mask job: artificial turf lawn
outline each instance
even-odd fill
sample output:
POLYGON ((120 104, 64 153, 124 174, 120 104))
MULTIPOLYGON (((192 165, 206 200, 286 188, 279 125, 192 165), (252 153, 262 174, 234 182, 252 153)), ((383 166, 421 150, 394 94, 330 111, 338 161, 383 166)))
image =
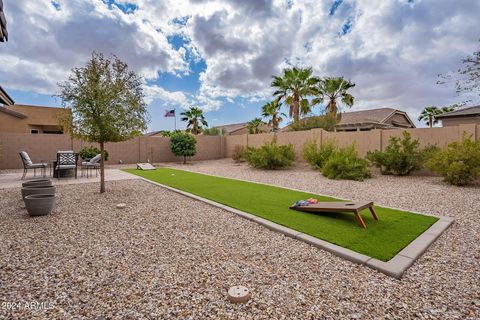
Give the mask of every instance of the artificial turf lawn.
POLYGON ((158 168, 157 170, 145 171, 134 169, 126 169, 126 171, 156 182, 191 193, 263 218, 298 231, 386 262, 392 258, 402 249, 438 220, 437 218, 404 211, 374 206, 379 218, 379 222, 375 221, 368 209, 361 212, 362 217, 367 225, 367 229, 360 228, 352 213, 307 213, 288 209, 294 202, 301 199, 316 198, 320 201, 341 201, 334 198, 272 186, 238 180, 212 176, 168 168, 158 168))

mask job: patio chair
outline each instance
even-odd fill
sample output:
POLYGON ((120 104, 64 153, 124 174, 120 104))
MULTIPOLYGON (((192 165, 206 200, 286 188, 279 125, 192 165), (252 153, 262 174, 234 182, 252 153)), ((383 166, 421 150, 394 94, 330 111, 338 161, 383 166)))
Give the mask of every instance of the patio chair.
POLYGON ((34 176, 36 176, 36 169, 42 169, 44 178, 46 175, 46 169, 48 164, 46 163, 33 163, 29 156, 27 152, 23 151, 19 152, 23 165, 24 169, 23 174, 21 179, 22 181, 25 177, 29 168, 34 170, 34 176))
POLYGON ((57 154, 56 168, 55 168, 57 172, 57 177, 60 178, 61 176, 61 171, 70 170, 74 169, 75 171, 75 180, 77 177, 77 168, 78 154, 77 154, 73 151, 58 151, 57 154))
POLYGON ((100 167, 101 154, 97 154, 97 155, 88 161, 85 161, 81 163, 81 173, 82 177, 84 175, 84 171, 86 171, 87 177, 88 179, 88 174, 89 170, 91 170, 95 169, 96 176, 98 176, 98 170, 100 167))

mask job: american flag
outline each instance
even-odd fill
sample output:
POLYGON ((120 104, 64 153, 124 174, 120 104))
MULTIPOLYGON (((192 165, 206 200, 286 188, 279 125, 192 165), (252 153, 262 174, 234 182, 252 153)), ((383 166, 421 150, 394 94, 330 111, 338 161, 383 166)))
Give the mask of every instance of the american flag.
POLYGON ((163 116, 168 117, 175 117, 175 109, 171 109, 173 110, 167 110, 165 111, 165 115, 163 116))

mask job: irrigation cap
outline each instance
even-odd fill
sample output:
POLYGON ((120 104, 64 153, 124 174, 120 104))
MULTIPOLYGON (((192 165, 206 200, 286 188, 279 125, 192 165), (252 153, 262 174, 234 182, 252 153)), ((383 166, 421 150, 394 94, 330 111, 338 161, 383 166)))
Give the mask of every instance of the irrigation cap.
POLYGON ((228 291, 228 299, 233 303, 245 303, 249 301, 251 297, 250 291, 244 286, 232 286, 228 291))

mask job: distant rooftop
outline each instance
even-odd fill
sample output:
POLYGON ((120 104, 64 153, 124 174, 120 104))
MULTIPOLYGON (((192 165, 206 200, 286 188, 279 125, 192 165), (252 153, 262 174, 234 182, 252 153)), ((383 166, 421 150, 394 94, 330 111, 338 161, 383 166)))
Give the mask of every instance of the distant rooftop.
POLYGON ((472 116, 476 116, 476 115, 480 116, 480 105, 476 106, 475 106, 459 109, 449 112, 437 116, 435 117, 441 119, 444 118, 457 117, 472 116))
POLYGON ((247 125, 247 124, 245 121, 244 123, 240 123, 230 124, 217 126, 213 127, 219 129, 219 131, 223 131, 227 134, 229 134, 236 131, 246 127, 247 125))

